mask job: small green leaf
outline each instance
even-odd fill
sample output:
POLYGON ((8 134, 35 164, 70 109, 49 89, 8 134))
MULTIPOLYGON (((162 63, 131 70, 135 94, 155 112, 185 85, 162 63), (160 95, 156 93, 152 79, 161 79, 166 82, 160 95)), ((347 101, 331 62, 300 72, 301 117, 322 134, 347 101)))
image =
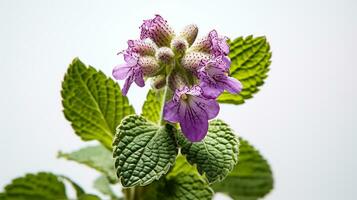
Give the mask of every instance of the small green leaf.
POLYGON ((220 192, 225 193, 229 195, 236 200, 254 200, 259 199, 267 194, 272 190, 273 186, 273 178, 271 169, 268 163, 261 155, 257 150, 246 141, 240 138, 240 146, 239 161, 233 170, 227 177, 226 179, 219 183, 214 184, 213 188, 216 192, 220 192))
POLYGON ((86 67, 77 57, 69 67, 63 81, 61 94, 65 117, 70 121, 75 132, 83 141, 94 140, 98 140, 106 147, 110 149, 115 130, 125 116, 135 113, 134 109, 129 103, 127 97, 122 96, 119 85, 110 78, 107 78, 101 71, 97 71, 92 67, 86 67))
POLYGON ((111 197, 111 199, 118 199, 118 198, 114 192, 112 190, 110 186, 110 183, 107 177, 105 176, 99 176, 94 182, 94 188, 95 188, 100 192, 103 194, 111 197))
POLYGON ((63 182, 55 175, 51 173, 41 172, 36 174, 27 174, 23 177, 17 178, 13 180, 11 184, 5 186, 4 199, 13 200, 37 200, 39 199, 44 200, 63 199, 67 199, 66 194, 65 186, 63 182))
POLYGON ((160 117, 161 108, 162 108, 163 91, 159 91, 149 90, 148 94, 147 95, 146 100, 143 105, 142 110, 142 116, 154 123, 159 123, 160 117))
POLYGON ((150 185, 145 187, 137 188, 142 191, 143 200, 201 200, 211 200, 213 195, 213 190, 209 186, 205 180, 199 175, 195 167, 191 166, 186 160, 183 156, 178 156, 175 164, 172 170, 166 176, 150 185))
POLYGON ((259 91, 258 87, 263 85, 265 79, 269 70, 269 66, 271 63, 271 55, 270 46, 265 37, 259 37, 253 38, 253 36, 249 36, 245 38, 240 37, 230 42, 230 51, 229 56, 231 59, 231 65, 230 72, 231 76, 239 80, 243 85, 243 89, 241 93, 237 95, 226 92, 219 96, 218 101, 221 103, 242 104, 247 99, 251 98, 253 94, 259 91))
POLYGON ((101 172, 107 176, 111 182, 115 182, 118 180, 115 173, 114 163, 113 165, 114 160, 112 157, 112 153, 107 149, 101 145, 96 145, 98 146, 92 146, 86 147, 76 151, 69 153, 65 153, 59 152, 58 157, 77 162, 88 166, 97 170, 101 172))
POLYGON ((85 194, 85 192, 83 188, 69 178, 65 176, 62 175, 58 177, 65 179, 63 180, 65 180, 69 182, 76 192, 76 196, 79 197, 85 194))
POLYGON ((182 147, 181 152, 182 154, 187 156, 187 160, 192 164, 196 164, 198 170, 201 175, 205 174, 209 182, 212 183, 223 180, 233 168, 236 164, 238 160, 238 152, 239 144, 237 139, 233 132, 226 123, 220 120, 212 120, 209 125, 209 129, 207 135, 202 142, 192 143, 180 134, 178 135, 180 147, 182 147))
POLYGON ((140 186, 144 186, 151 183, 152 181, 157 180, 164 174, 166 174, 175 161, 177 153, 177 149, 174 137, 176 130, 173 126, 167 124, 166 126, 160 127, 149 122, 141 116, 133 115, 124 118, 117 130, 117 134, 113 143, 114 149, 113 155, 115 159, 115 166, 117 170, 117 174, 120 179, 123 186, 125 187, 140 186))

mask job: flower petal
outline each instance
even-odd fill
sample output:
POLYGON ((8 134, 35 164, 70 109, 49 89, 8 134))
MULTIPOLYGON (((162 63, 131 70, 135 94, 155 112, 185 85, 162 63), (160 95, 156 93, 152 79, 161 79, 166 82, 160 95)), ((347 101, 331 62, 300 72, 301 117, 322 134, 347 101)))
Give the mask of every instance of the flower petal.
POLYGON ((202 90, 203 96, 204 96, 211 99, 217 98, 223 91, 223 89, 218 87, 214 87, 214 86, 202 81, 200 84, 200 86, 202 90))
MULTIPOLYGON (((220 110, 220 109, 219 105, 215 99, 207 99, 201 96, 202 97, 193 97, 196 104, 202 111, 206 113, 208 120, 211 119, 215 118, 218 114, 220 110)), ((197 110, 196 108, 195 110, 197 110)))
POLYGON ((138 71, 133 75, 135 76, 134 79, 135 83, 140 87, 144 87, 145 86, 145 82, 144 80, 142 71, 138 71))
POLYGON ((241 83, 241 82, 236 79, 232 77, 227 77, 226 81, 225 82, 225 90, 226 90, 231 93, 237 93, 241 92, 241 91, 243 87, 241 83))
POLYGON ((122 93, 125 97, 126 96, 129 89, 134 80, 133 77, 134 76, 129 76, 126 80, 124 85, 122 89, 122 93))
POLYGON ((163 112, 164 114, 164 119, 172 123, 175 123, 179 121, 179 102, 172 100, 170 101, 165 103, 163 112))
POLYGON ((130 73, 131 67, 126 64, 122 64, 117 66, 113 69, 112 74, 113 75, 115 79, 122 80, 126 78, 126 77, 130 75, 130 73))
POLYGON ((208 123, 207 114, 203 111, 200 109, 196 109, 191 107, 187 105, 181 104, 181 107, 186 107, 182 109, 185 112, 179 112, 185 115, 181 116, 180 114, 180 126, 183 133, 186 137, 186 138, 192 142, 198 142, 202 140, 206 135, 208 130, 208 123))

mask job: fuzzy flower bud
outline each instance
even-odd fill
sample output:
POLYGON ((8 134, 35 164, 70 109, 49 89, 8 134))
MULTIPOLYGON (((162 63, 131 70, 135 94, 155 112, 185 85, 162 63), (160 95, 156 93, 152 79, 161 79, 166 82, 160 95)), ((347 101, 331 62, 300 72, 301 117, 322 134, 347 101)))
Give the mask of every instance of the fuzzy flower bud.
POLYGON ((186 39, 189 45, 192 45, 194 42, 197 36, 198 32, 198 27, 194 24, 190 24, 192 25, 187 25, 180 34, 180 37, 182 37, 186 39))
POLYGON ((128 50, 126 50, 134 53, 138 53, 138 54, 143 56, 145 55, 149 55, 154 56, 157 49, 157 45, 151 41, 147 40, 148 41, 138 40, 128 40, 128 50))
POLYGON ((158 89, 156 90, 163 88, 166 84, 166 76, 164 75, 160 75, 154 78, 152 83, 151 85, 153 89, 158 89))
POLYGON ((211 54, 215 56, 219 56, 224 55, 222 56, 227 56, 229 52, 229 47, 227 43, 228 38, 226 37, 221 37, 218 35, 216 30, 213 30, 209 32, 209 33, 206 37, 202 38, 194 43, 191 48, 191 50, 206 52, 211 54))
POLYGON ((174 57, 174 53, 173 52, 170 48, 166 47, 161 47, 161 49, 160 47, 156 53, 156 59, 165 64, 167 64, 171 62, 174 57))
POLYGON ((155 42, 159 47, 165 46, 169 46, 172 38, 174 37, 174 32, 171 27, 167 24, 167 21, 163 19, 160 15, 156 15, 153 19, 145 20, 144 19, 144 23, 141 26, 141 32, 140 39, 144 39, 149 38, 155 42))
POLYGON ((174 38, 171 42, 171 47, 174 52, 179 55, 183 55, 187 49, 189 45, 189 44, 186 39, 185 39, 182 37, 178 37, 174 38))
POLYGON ((201 52, 191 51, 193 52, 186 53, 182 58, 181 63, 183 67, 189 70, 193 71, 197 71, 197 70, 200 66, 200 64, 202 60, 206 60, 210 58, 210 55, 206 53, 202 52, 201 52))
POLYGON ((141 56, 143 57, 139 57, 138 61, 138 65, 140 65, 143 72, 143 75, 149 77, 154 76, 160 69, 160 67, 155 57, 151 56, 141 56))

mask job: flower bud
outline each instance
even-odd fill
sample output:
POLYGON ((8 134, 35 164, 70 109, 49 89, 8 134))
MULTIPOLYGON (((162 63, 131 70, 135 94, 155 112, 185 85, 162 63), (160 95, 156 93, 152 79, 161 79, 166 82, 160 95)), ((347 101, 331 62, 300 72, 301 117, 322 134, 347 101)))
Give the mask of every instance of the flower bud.
POLYGON ((181 61, 182 66, 187 69, 193 71, 197 71, 200 66, 201 61, 204 60, 208 60, 210 57, 211 56, 207 53, 192 51, 193 52, 186 53, 183 57, 181 61))
POLYGON ((197 36, 198 32, 198 27, 194 24, 190 24, 192 25, 187 25, 180 34, 180 37, 182 37, 187 40, 188 44, 191 45, 193 44, 197 36))
POLYGON ((229 46, 227 42, 228 38, 223 36, 219 36, 216 30, 211 30, 208 35, 198 40, 191 46, 190 50, 199 51, 209 53, 214 56, 219 56, 224 55, 222 56, 227 56, 229 52, 229 46))
POLYGON ((145 20, 144 21, 140 28, 141 28, 141 32, 140 39, 144 39, 149 38, 155 42, 159 47, 165 46, 169 46, 172 38, 175 36, 174 32, 170 26, 168 25, 167 21, 163 19, 160 15, 156 15, 153 19, 145 20))
POLYGON ((164 75, 160 75, 154 78, 152 83, 151 85, 153 89, 158 89, 156 90, 163 88, 166 84, 166 76, 164 75))
POLYGON ((189 45, 186 39, 185 39, 181 37, 178 37, 174 38, 171 42, 171 47, 175 54, 178 55, 183 55, 187 49, 189 45))
POLYGON ((160 68, 160 67, 155 57, 151 56, 141 56, 138 61, 138 65, 140 65, 144 76, 151 77, 155 75, 155 74, 159 72, 160 68))
POLYGON ((156 58, 158 61, 163 63, 166 64, 170 63, 174 57, 174 53, 173 52, 170 48, 166 47, 161 47, 161 49, 160 47, 156 53, 156 58))
POLYGON ((137 53, 142 56, 149 55, 154 56, 157 49, 157 48, 156 44, 149 40, 144 41, 142 40, 128 40, 128 50, 126 51, 130 51, 136 53, 137 53))

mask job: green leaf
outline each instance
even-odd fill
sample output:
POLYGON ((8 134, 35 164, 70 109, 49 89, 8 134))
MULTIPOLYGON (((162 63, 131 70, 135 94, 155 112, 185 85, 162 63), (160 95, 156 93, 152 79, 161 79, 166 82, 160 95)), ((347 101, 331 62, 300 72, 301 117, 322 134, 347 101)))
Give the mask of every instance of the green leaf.
POLYGON ((118 199, 118 198, 112 190, 110 186, 110 183, 107 177, 105 176, 99 176, 94 182, 94 188, 95 188, 100 192, 103 194, 111 197, 111 199, 118 199))
POLYGON ((62 175, 58 177, 65 179, 63 180, 65 180, 69 182, 76 192, 76 196, 79 197, 85 194, 85 192, 81 186, 80 186, 69 178, 65 176, 62 175))
POLYGON ((224 181, 213 185, 214 190, 217 192, 222 192, 228 194, 236 200, 254 200, 259 199, 267 194, 272 190, 273 186, 273 177, 271 169, 268 163, 257 150, 246 141, 240 138, 240 146, 239 161, 233 170, 227 177, 224 181))
POLYGON ((85 194, 81 196, 80 196, 78 200, 101 200, 98 196, 91 194, 85 194))
POLYGON ((163 200, 161 199, 170 200, 211 200, 213 195, 213 190, 209 186, 205 180, 199 175, 195 167, 191 166, 186 160, 183 156, 178 156, 175 164, 172 170, 166 176, 150 185, 145 187, 139 188, 137 189, 142 190, 141 195, 144 200, 163 200))
POLYGON ((76 134, 84 141, 93 140, 98 140, 106 147, 110 149, 115 130, 125 116, 135 113, 134 109, 129 103, 127 97, 122 96, 119 85, 110 78, 107 78, 101 71, 97 71, 92 67, 86 67, 77 57, 69 67, 63 81, 61 94, 65 117, 69 120, 76 134))
POLYGON ((232 94, 225 92, 219 96, 218 101, 222 103, 241 104, 245 102, 245 100, 251 98, 253 94, 259 91, 258 87, 263 85, 265 79, 269 70, 269 66, 271 63, 271 55, 270 46, 265 37, 257 37, 249 36, 245 38, 240 37, 230 42, 230 51, 229 56, 231 59, 231 65, 230 72, 231 76, 239 80, 243 85, 243 91, 239 94, 232 94))
POLYGON ((160 118, 160 114, 162 106, 163 93, 164 92, 160 91, 149 90, 148 94, 147 95, 146 100, 143 105, 142 110, 142 116, 149 120, 150 121, 155 123, 159 123, 160 118))
POLYGON ((95 169, 104 174, 108 177, 111 182, 115 182, 118 180, 115 173, 114 163, 114 159, 112 157, 112 153, 107 149, 101 145, 96 145, 98 146, 92 146, 86 147, 76 151, 69 153, 58 152, 58 157, 77 162, 88 166, 95 169))
POLYGON ((210 122, 208 131, 207 135, 204 140, 200 142, 192 143, 185 138, 182 134, 179 134, 179 144, 181 147, 181 153, 186 156, 189 163, 198 165, 196 166, 200 174, 205 174, 209 182, 212 183, 223 180, 233 168, 236 164, 238 160, 238 153, 239 143, 236 137, 233 132, 226 123, 220 120, 214 120, 210 122))
POLYGON ((152 181, 157 180, 164 174, 166 174, 170 167, 174 164, 177 153, 177 149, 174 137, 176 130, 173 126, 167 124, 166 126, 161 127, 151 123, 141 116, 134 115, 124 118, 117 130, 117 134, 113 143, 114 149, 113 155, 115 159, 115 166, 117 170, 117 174, 120 179, 123 186, 125 187, 140 186, 144 186, 151 183, 152 181))
POLYGON ((3 196, 8 200, 37 200, 39 199, 44 200, 63 199, 67 199, 66 194, 65 186, 63 182, 55 175, 51 173, 42 172, 35 174, 27 174, 23 177, 17 178, 13 180, 10 184, 5 186, 5 190, 3 196))

